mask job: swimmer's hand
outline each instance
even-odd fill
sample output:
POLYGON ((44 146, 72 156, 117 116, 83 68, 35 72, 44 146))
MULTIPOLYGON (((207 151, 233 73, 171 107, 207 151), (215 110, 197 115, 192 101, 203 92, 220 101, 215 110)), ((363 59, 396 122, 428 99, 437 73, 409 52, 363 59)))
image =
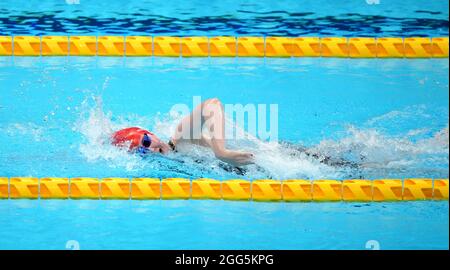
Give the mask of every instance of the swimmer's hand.
POLYGON ((215 156, 220 160, 235 166, 239 166, 253 164, 254 162, 254 158, 253 154, 246 152, 227 150, 226 150, 219 153, 215 156))

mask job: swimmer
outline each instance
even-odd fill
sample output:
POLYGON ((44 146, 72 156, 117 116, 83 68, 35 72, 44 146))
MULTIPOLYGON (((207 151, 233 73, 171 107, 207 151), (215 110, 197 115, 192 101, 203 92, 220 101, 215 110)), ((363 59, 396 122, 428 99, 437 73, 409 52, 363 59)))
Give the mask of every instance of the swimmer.
POLYGON ((184 117, 177 126, 175 131, 168 143, 164 142, 151 132, 147 130, 136 127, 130 127, 114 132, 112 136, 112 144, 121 147, 128 146, 130 152, 135 152, 143 154, 154 153, 166 154, 172 151, 177 151, 180 145, 188 143, 199 145, 211 149, 217 159, 234 166, 239 166, 253 164, 253 154, 246 152, 227 149, 225 145, 225 118, 223 106, 219 99, 213 98, 205 101, 194 109, 191 114, 184 117), (202 132, 203 128, 207 130, 207 135, 202 132), (196 123, 197 119, 201 122, 196 123))

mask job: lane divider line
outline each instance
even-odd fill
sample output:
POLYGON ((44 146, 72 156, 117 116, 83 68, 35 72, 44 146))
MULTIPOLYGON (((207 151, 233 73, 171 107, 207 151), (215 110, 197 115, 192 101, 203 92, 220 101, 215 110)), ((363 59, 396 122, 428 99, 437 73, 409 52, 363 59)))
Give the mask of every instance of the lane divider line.
POLYGON ((328 57, 351 58, 449 58, 449 37, 377 37, 313 37, 233 36, 215 36, 211 37, 203 36, 180 37, 172 36, 108 36, 104 35, 98 36, 53 36, 49 35, 41 36, 0 36, 0 56, 82 56, 113 56, 118 57, 141 56, 148 57, 152 56, 165 57, 328 57))
POLYGON ((69 178, 57 177, 0 177, 0 199, 92 199, 101 200, 105 199, 144 200, 200 199, 281 202, 370 202, 434 200, 449 200, 449 179, 416 178, 396 179, 377 179, 373 180, 357 179, 335 180, 322 179, 314 180, 292 179, 285 180, 257 179, 251 181, 242 179, 231 179, 222 181, 206 178, 193 179, 179 178, 124 178, 112 177, 102 178, 80 177, 69 178))

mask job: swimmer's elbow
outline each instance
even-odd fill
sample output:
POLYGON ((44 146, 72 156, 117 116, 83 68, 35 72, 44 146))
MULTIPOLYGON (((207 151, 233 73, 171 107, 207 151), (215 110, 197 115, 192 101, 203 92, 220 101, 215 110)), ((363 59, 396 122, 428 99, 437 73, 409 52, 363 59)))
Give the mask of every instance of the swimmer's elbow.
POLYGON ((226 151, 220 151, 216 150, 218 151, 214 151, 215 158, 219 159, 221 160, 226 158, 227 156, 225 152, 226 151))
POLYGON ((209 98, 206 102, 208 103, 215 104, 221 104, 221 102, 219 98, 215 97, 210 99, 209 98))

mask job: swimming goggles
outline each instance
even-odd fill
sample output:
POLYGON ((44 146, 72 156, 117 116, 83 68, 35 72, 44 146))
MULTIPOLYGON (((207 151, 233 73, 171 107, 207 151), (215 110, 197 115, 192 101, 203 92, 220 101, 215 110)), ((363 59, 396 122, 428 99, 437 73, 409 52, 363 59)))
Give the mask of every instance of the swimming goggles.
POLYGON ((149 148, 151 145, 151 141, 152 143, 151 137, 146 134, 145 133, 141 142, 141 146, 138 147, 137 150, 138 153, 146 154, 147 153, 150 151, 149 148))

